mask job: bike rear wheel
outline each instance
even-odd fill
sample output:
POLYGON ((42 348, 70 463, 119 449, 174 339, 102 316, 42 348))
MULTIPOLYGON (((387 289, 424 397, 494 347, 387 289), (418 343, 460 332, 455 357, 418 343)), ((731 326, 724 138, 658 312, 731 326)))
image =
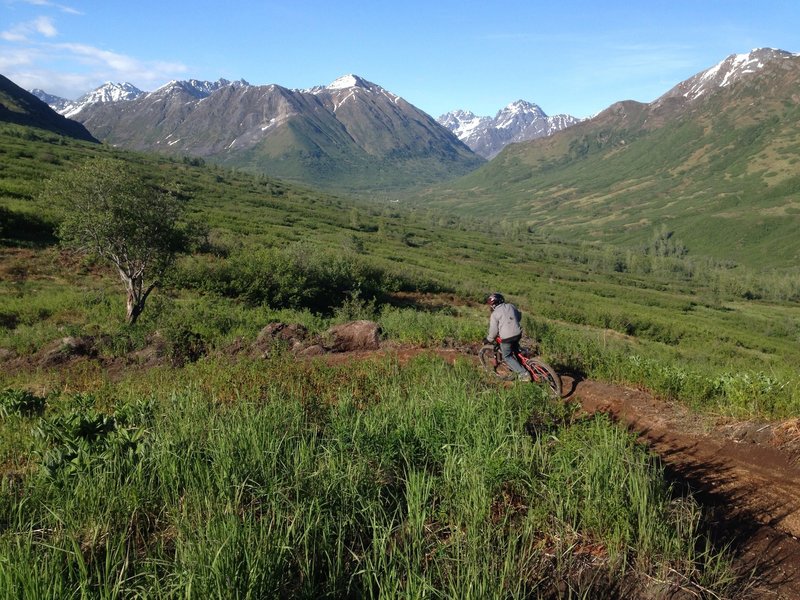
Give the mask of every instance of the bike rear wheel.
POLYGON ((547 384, 554 399, 559 399, 562 397, 562 383, 560 377, 550 365, 536 358, 529 358, 525 360, 525 366, 532 374, 534 382, 547 384))
POLYGON ((509 381, 515 379, 516 375, 504 362, 500 353, 494 345, 487 344, 481 347, 478 353, 479 359, 482 366, 487 372, 491 373, 498 378, 505 381, 509 381))

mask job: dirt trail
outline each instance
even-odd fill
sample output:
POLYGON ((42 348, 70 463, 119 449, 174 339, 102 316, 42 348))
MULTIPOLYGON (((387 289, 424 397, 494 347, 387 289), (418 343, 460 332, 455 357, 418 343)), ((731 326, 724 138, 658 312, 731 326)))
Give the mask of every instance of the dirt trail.
POLYGON ((575 381, 565 377, 565 391, 589 413, 605 412, 637 433, 642 441, 661 457, 668 474, 675 483, 692 491, 710 514, 712 531, 718 542, 731 544, 741 568, 756 575, 754 597, 800 599, 800 467, 786 451, 769 443, 731 437, 730 428, 708 427, 683 407, 662 401, 641 390, 593 381, 575 381))

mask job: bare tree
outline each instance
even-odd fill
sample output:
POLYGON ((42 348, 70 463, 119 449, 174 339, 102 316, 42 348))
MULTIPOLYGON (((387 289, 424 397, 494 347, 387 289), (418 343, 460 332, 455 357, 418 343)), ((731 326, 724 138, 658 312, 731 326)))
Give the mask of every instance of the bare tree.
POLYGON ((44 199, 63 207, 64 217, 59 228, 59 237, 64 245, 103 257, 115 266, 124 285, 127 295, 127 322, 133 325, 144 309, 146 300, 174 259, 184 239, 178 222, 183 212, 181 202, 166 190, 147 183, 124 161, 111 159, 96 159, 84 163, 75 169, 61 174, 47 183, 43 192, 44 199))

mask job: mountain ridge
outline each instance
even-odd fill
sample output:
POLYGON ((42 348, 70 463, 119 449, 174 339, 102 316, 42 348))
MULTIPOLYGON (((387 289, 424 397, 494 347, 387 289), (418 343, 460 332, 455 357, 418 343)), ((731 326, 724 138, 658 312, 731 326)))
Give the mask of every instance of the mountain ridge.
MULTIPOLYGON (((202 99, 227 86, 284 89, 289 93, 308 94, 321 97, 326 108, 335 114, 345 103, 353 100, 358 93, 370 93, 385 96, 388 102, 409 104, 401 97, 358 75, 347 74, 326 85, 319 85, 304 89, 291 89, 273 84, 265 86, 252 86, 243 79, 233 82, 223 79, 214 82, 191 79, 184 81, 173 80, 150 92, 144 92, 128 84, 107 83, 75 101, 54 97, 40 90, 34 92, 65 115, 77 118, 96 128, 97 135, 114 143, 126 143, 112 138, 111 127, 94 122, 91 113, 98 111, 93 105, 146 98, 154 99, 160 95, 167 95, 181 91, 196 99, 202 99)), ((564 114, 548 116, 535 104, 520 99, 504 107, 493 117, 478 117, 468 111, 452 111, 435 120, 479 156, 489 160, 497 155, 505 145, 546 136, 579 122, 577 118, 564 114)), ((173 133, 155 142, 157 149, 179 145, 177 133, 173 133)), ((252 144, 257 136, 250 133, 243 138, 229 141, 225 148, 232 149, 247 139, 252 144)), ((286 118, 278 114, 264 125, 264 130, 280 125, 286 118)), ((380 145, 385 149, 392 145, 384 135, 380 145)), ((374 154, 374 142, 364 148, 368 154, 374 154)), ((149 149, 145 143, 135 149, 149 149)), ((198 151, 209 152, 209 148, 203 147, 198 151)), ((197 149, 187 148, 187 152, 197 152, 197 149)), ((364 139, 364 132, 360 131, 360 139, 364 139)))
POLYGON ((233 82, 172 81, 151 92, 109 102, 97 101, 90 95, 80 109, 71 114, 99 139, 127 149, 196 156, 229 166, 322 187, 350 190, 412 187, 459 176, 481 165, 483 160, 431 117, 399 96, 357 75, 344 75, 328 85, 295 91, 278 85, 254 86, 243 80, 233 82))
POLYGON ((437 118, 438 122, 449 129, 475 152, 488 160, 494 158, 506 145, 546 137, 580 122, 582 120, 567 114, 548 116, 538 105, 522 100, 517 100, 498 111, 494 117, 475 115, 472 111, 460 110, 448 112, 437 118))
POLYGON ((91 142, 98 142, 82 124, 69 119, 57 113, 46 103, 0 74, 0 122, 5 122, 44 129, 65 136, 91 142))

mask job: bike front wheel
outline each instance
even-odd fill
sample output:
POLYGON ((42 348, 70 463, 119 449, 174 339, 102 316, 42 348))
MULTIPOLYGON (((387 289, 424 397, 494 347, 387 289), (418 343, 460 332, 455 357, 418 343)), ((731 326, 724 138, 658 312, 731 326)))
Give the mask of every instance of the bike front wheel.
POLYGON ((558 399, 562 398, 562 383, 560 377, 550 365, 536 358, 529 358, 525 360, 525 367, 531 372, 534 382, 546 384, 549 388, 553 398, 558 399))
POLYGON ((484 370, 492 374, 498 378, 505 381, 509 381, 514 379, 516 375, 505 363, 497 348, 494 345, 488 344, 481 347, 478 353, 480 362, 484 370))

